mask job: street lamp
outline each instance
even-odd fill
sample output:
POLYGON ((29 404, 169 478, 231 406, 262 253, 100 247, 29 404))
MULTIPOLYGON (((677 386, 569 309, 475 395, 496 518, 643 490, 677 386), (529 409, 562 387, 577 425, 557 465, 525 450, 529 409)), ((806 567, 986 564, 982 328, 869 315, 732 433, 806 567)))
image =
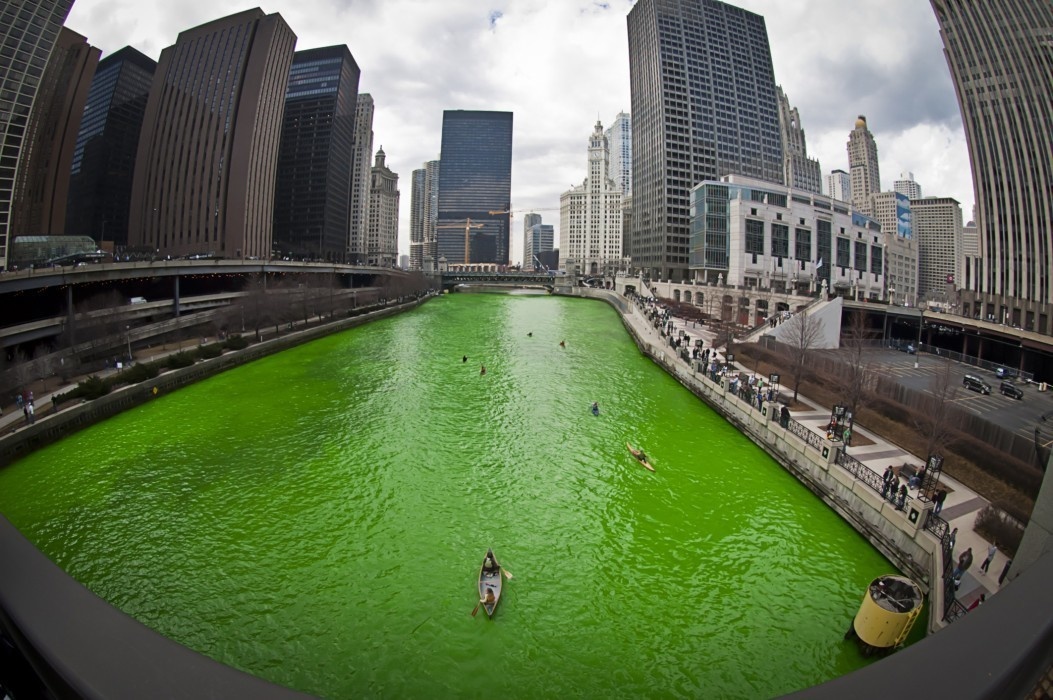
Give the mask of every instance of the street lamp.
POLYGON ((132 360, 132 356, 130 340, 130 325, 126 325, 127 354, 128 361, 130 364, 132 360))

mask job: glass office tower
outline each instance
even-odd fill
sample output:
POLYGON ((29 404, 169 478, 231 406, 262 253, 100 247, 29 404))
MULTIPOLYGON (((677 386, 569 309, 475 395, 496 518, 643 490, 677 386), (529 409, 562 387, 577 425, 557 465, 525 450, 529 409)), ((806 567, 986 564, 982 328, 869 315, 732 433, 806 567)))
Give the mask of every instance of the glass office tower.
POLYGON ((444 110, 440 161, 438 211, 436 230, 438 256, 445 257, 448 264, 479 263, 507 264, 509 260, 511 162, 513 116, 512 112, 444 110), (464 259, 467 246, 469 259, 464 259))

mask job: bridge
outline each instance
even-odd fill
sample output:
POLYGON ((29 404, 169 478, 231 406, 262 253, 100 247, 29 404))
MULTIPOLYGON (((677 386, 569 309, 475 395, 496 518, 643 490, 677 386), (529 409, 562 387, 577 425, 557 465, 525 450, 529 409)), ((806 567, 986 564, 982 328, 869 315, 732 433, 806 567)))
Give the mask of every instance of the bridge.
POLYGON ((507 272, 485 271, 463 271, 456 270, 440 272, 442 290, 448 290, 462 285, 469 286, 492 286, 545 289, 552 292, 557 285, 561 286, 572 283, 570 278, 552 273, 540 272, 511 271, 507 272))

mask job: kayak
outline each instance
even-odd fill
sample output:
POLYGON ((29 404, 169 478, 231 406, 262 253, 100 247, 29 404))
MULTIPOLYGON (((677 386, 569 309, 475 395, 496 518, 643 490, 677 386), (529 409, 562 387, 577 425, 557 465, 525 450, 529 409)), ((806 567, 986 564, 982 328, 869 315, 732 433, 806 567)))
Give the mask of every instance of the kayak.
POLYGON ((647 469, 653 472, 655 471, 651 464, 643 457, 641 451, 633 448, 631 444, 627 442, 626 445, 628 449, 639 462, 647 469))

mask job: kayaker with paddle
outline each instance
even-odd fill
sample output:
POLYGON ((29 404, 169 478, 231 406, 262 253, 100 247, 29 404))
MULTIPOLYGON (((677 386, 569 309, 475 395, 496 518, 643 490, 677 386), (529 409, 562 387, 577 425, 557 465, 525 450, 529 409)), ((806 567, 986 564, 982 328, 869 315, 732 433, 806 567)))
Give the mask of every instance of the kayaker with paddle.
POLYGON ((599 415, 600 411, 598 404, 598 402, 594 402, 591 407, 591 412, 592 410, 593 415, 599 415))
POLYGON ((637 449, 634 454, 635 457, 642 462, 650 462, 647 456, 642 449, 637 449))

